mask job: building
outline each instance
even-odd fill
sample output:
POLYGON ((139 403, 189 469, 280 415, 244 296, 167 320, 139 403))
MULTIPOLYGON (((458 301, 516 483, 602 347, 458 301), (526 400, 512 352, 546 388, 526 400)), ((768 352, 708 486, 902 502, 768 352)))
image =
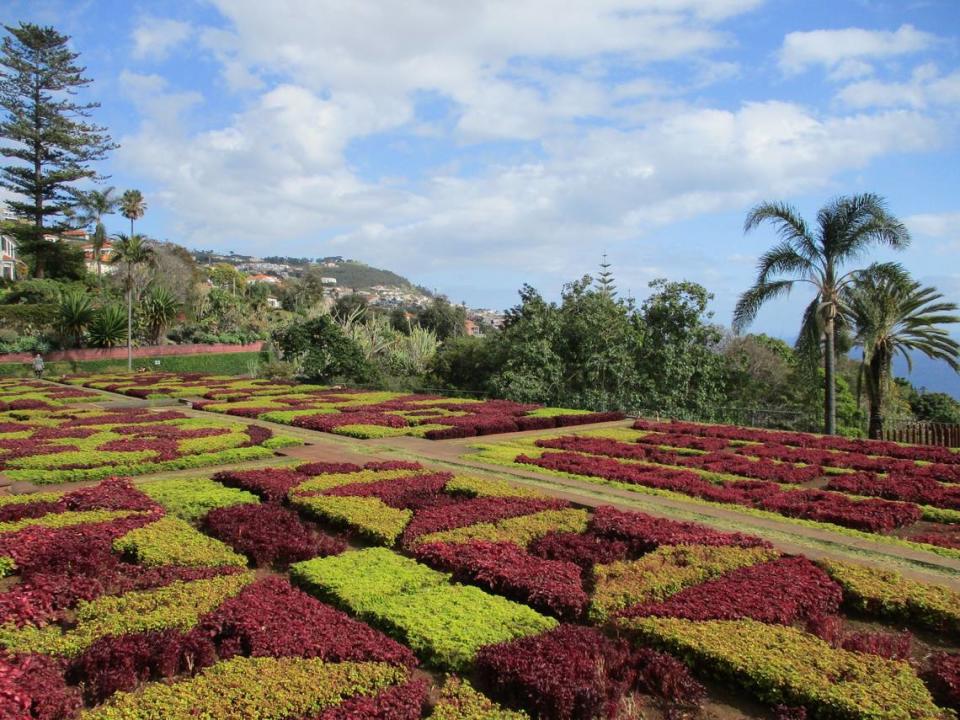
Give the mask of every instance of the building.
MULTIPOLYGON (((118 266, 111 264, 114 253, 113 246, 110 241, 106 241, 101 249, 100 256, 100 263, 101 273, 108 274, 115 272, 118 266)), ((88 272, 97 273, 97 265, 96 254, 92 243, 87 243, 82 246, 85 264, 88 272)))
POLYGON ((279 299, 272 296, 268 296, 266 300, 267 306, 272 309, 281 309, 282 305, 279 299))
POLYGON ((13 237, 9 235, 0 234, 0 277, 7 280, 17 280, 17 270, 16 243, 13 237))
POLYGON ((255 282, 271 284, 272 285, 278 284, 282 281, 274 276, 260 273, 248 277, 248 282, 257 283, 255 282))
POLYGON ((320 278, 322 285, 337 285, 337 279, 332 277, 322 277, 320 278))

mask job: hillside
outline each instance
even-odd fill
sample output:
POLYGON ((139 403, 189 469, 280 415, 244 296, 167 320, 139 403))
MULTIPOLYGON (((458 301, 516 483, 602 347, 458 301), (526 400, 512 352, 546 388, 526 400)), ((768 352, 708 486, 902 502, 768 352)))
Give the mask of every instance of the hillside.
POLYGON ((364 289, 379 285, 390 286, 411 289, 415 287, 408 279, 391 271, 372 267, 358 261, 343 261, 335 267, 323 267, 323 276, 336 278, 338 287, 364 289))

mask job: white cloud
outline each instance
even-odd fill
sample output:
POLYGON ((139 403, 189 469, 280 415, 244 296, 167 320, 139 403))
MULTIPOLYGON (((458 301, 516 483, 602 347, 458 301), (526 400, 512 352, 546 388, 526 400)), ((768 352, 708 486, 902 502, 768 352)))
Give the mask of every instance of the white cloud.
POLYGON ((161 60, 166 58, 175 48, 188 40, 193 35, 193 28, 189 23, 170 19, 161 19, 153 17, 148 17, 141 20, 133 32, 134 47, 133 52, 133 57, 139 59, 161 60))
POLYGON ((960 212, 945 212, 941 213, 917 214, 908 217, 903 220, 912 233, 939 239, 950 239, 960 241, 960 212))
POLYGON ((960 104, 960 70, 941 77, 935 65, 926 64, 915 68, 909 81, 903 82, 885 82, 877 80, 869 80, 850 84, 840 90, 837 97, 849 106, 859 108, 882 107, 908 107, 920 109, 932 106, 947 106, 960 104))
POLYGON ((895 31, 880 31, 855 28, 790 32, 784 39, 779 58, 782 70, 790 74, 802 72, 813 66, 821 66, 832 74, 837 79, 848 79, 872 73, 872 67, 867 61, 912 54, 928 49, 937 42, 936 36, 919 30, 908 24, 903 24, 895 31))

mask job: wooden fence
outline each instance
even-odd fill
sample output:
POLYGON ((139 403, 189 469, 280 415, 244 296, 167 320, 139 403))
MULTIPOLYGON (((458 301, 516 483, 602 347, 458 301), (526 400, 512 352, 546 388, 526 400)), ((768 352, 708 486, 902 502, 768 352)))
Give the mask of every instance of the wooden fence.
POLYGON ((882 439, 899 442, 922 445, 933 445, 954 448, 960 447, 960 425, 953 424, 926 422, 903 421, 885 423, 882 439))

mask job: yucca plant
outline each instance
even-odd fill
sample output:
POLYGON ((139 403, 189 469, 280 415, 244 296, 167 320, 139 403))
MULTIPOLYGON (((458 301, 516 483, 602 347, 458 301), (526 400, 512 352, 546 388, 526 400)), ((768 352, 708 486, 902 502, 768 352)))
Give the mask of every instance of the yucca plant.
POLYGON ((908 368, 912 368, 911 351, 917 351, 932 359, 944 361, 955 371, 960 371, 960 344, 950 337, 943 325, 960 323, 957 304, 945 301, 936 288, 923 286, 912 278, 901 266, 890 263, 872 265, 855 275, 853 283, 843 300, 856 332, 856 343, 864 349, 860 373, 860 383, 866 394, 869 407, 869 436, 876 439, 883 435, 883 406, 892 378, 891 366, 894 356, 899 353, 905 358, 908 368))
POLYGON ((58 311, 58 320, 60 331, 64 336, 69 337, 75 347, 82 346, 84 333, 94 318, 95 314, 91 298, 88 294, 82 291, 70 291, 64 293, 60 299, 58 311))
POLYGON ((168 289, 162 286, 155 286, 142 302, 141 310, 150 343, 155 344, 159 343, 166 330, 175 319, 181 308, 181 302, 168 289))
POLYGON ((127 320, 124 308, 120 305, 112 304, 101 307, 94 315, 87 329, 87 333, 91 343, 98 347, 114 347, 122 345, 127 339, 127 320))

